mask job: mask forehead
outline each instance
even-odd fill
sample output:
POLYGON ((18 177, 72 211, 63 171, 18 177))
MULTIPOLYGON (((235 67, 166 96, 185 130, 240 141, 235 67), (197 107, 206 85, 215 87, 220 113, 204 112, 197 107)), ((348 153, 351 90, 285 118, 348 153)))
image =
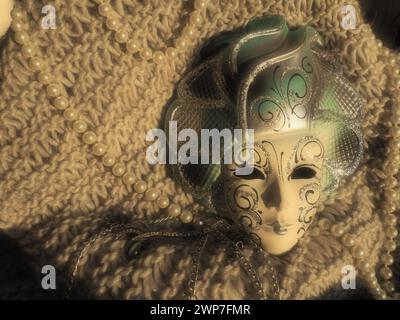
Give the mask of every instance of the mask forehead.
MULTIPOLYGON (((318 169, 321 169, 325 155, 325 147, 322 141, 319 139, 315 130, 307 129, 305 130, 296 130, 288 133, 277 135, 262 135, 255 141, 253 146, 246 145, 241 151, 248 150, 254 154, 254 167, 261 168, 271 173, 272 169, 279 171, 282 176, 289 175, 290 171, 296 166, 304 164, 315 164, 318 169)), ((225 170, 234 173, 238 166, 234 164, 229 164, 224 166, 225 170)))
POLYGON ((314 71, 310 57, 307 55, 300 58, 296 57, 272 66, 261 72, 257 75, 248 90, 247 95, 248 106, 247 109, 247 127, 255 130, 256 137, 259 136, 290 132, 294 130, 307 129, 311 127, 310 123, 313 112, 313 91, 316 81, 314 71))
POLYGON ((324 158, 324 145, 318 138, 313 130, 298 130, 289 134, 266 137, 264 139, 256 141, 256 146, 261 144, 271 152, 281 157, 283 163, 287 164, 287 170, 298 164, 310 163, 316 160, 320 160, 324 158))

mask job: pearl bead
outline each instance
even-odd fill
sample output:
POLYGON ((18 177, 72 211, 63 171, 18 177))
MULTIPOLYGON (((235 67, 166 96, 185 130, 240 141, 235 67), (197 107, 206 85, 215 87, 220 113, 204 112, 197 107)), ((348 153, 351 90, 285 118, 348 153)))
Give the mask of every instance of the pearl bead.
POLYGON ((386 293, 382 290, 381 290, 378 295, 378 297, 380 300, 384 300, 388 298, 387 297, 386 293))
POLYGON ((147 60, 151 59, 152 55, 152 51, 151 50, 147 48, 148 49, 145 49, 141 50, 139 56, 140 54, 140 56, 143 60, 147 60))
POLYGON ((89 131, 85 133, 82 138, 85 143, 88 144, 93 144, 95 143, 97 138, 95 133, 91 131, 89 131))
POLYGON ((191 27, 187 27, 184 32, 187 37, 192 38, 193 38, 195 33, 195 29, 191 27))
POLYGON ((157 199, 159 195, 158 191, 154 188, 151 188, 147 190, 145 194, 145 200, 149 201, 153 201, 157 199))
POLYGON ((45 84, 49 84, 51 81, 51 77, 49 73, 43 71, 37 74, 37 79, 40 83, 45 84))
POLYGON ((194 3, 194 8, 198 10, 204 9, 207 5, 207 1, 203 0, 196 0, 194 3))
POLYGON ((354 246, 355 242, 355 236, 354 236, 350 234, 347 234, 343 236, 342 241, 344 245, 349 247, 354 246))
POLYGON ((26 32, 22 31, 18 32, 16 32, 14 38, 15 36, 15 41, 19 44, 21 45, 25 43, 28 39, 28 34, 26 32))
POLYGON ((93 152, 96 156, 100 156, 104 154, 106 151, 106 145, 105 145, 101 143, 96 143, 93 147, 93 152))
POLYGON ((179 215, 181 212, 181 207, 179 205, 175 204, 171 204, 168 208, 168 214, 175 217, 179 216, 179 215))
POLYGON ((159 64, 163 62, 165 60, 164 58, 164 54, 162 52, 158 51, 156 53, 155 51, 153 58, 155 62, 159 64))
POLYGON ((365 254, 365 253, 361 248, 357 247, 353 247, 352 251, 352 255, 357 259, 363 258, 365 254))
POLYGON ((380 271, 380 275, 381 275, 383 279, 387 280, 391 278, 392 278, 393 273, 392 272, 389 267, 383 267, 380 271))
POLYGON ((22 10, 20 8, 14 7, 11 11, 11 16, 14 20, 19 19, 21 19, 23 16, 22 10))
POLYGON ((319 220, 318 224, 322 230, 328 230, 331 226, 331 224, 329 220, 325 218, 323 218, 319 220))
POLYGON ((66 119, 70 121, 72 121, 76 119, 77 117, 77 112, 74 110, 70 108, 69 108, 65 110, 63 114, 66 119))
MULTIPOLYGON (((366 274, 367 279, 372 280, 370 281, 375 280, 376 280, 376 276, 375 271, 371 271, 366 274)), ((365 268, 364 270, 366 270, 365 268)))
POLYGON ((166 49, 166 55, 171 58, 175 58, 177 55, 177 50, 174 48, 170 47, 166 49))
POLYGON ((196 13, 192 13, 190 17, 190 22, 195 25, 200 25, 203 21, 203 20, 200 14, 199 14, 195 12, 196 13))
POLYGON ((378 282, 376 278, 375 278, 370 281, 372 282, 370 282, 372 287, 375 288, 379 286, 378 282))
POLYGON ((118 27, 118 25, 119 25, 117 20, 113 18, 108 18, 106 21, 106 26, 111 30, 115 31, 118 27))
MULTIPOLYGON (((370 262, 368 261, 364 261, 360 266, 362 269, 368 271, 366 270, 370 270, 371 266, 370 262)), ((373 277, 375 277, 375 273, 373 273, 373 277)))
MULTIPOLYGON (((400 149, 400 141, 392 141, 392 149, 396 150, 400 149)), ((400 122, 400 110, 397 110, 398 114, 396 117, 396 122, 400 122)))
POLYGON ((394 240, 390 240, 386 242, 385 242, 384 246, 386 249, 387 250, 390 252, 394 251, 394 249, 395 251, 397 246, 394 240))
POLYGON ((135 53, 139 51, 139 47, 136 41, 134 40, 129 40, 126 45, 127 49, 130 53, 135 53))
POLYGON ((19 31, 23 30, 23 25, 20 21, 16 20, 15 20, 11 23, 11 27, 14 31, 18 32, 16 31, 19 31))
POLYGON ((145 181, 141 180, 137 181, 134 185, 134 189, 137 193, 141 194, 145 192, 147 188, 147 183, 145 181))
POLYGON ((67 99, 64 97, 58 97, 54 100, 54 104, 57 109, 62 110, 66 109, 69 105, 68 99, 67 99))
POLYGON ((339 237, 343 235, 344 234, 344 230, 341 224, 337 224, 332 226, 331 231, 334 236, 339 237))
POLYGON ((74 122, 73 127, 73 128, 76 132, 81 133, 85 132, 87 129, 87 123, 85 121, 81 120, 78 120, 74 122))
POLYGON ((384 287, 387 292, 390 293, 394 292, 395 291, 395 287, 394 284, 390 281, 388 281, 384 283, 384 287))
POLYGON ((160 196, 157 200, 157 205, 161 208, 167 208, 169 204, 169 200, 167 196, 160 196))
POLYGON ((389 238, 395 238, 398 234, 398 232, 396 228, 394 227, 388 227, 386 233, 389 238))
POLYGON ((184 210, 181 214, 179 218, 180 218, 181 222, 185 223, 189 223, 192 222, 193 218, 193 214, 189 211, 188 210, 184 210))
POLYGON ((379 284, 378 283, 377 281, 376 283, 374 283, 372 290, 373 288, 373 290, 376 294, 380 294, 382 291, 382 290, 379 284))
POLYGON ((175 42, 175 45, 178 50, 182 50, 186 47, 187 43, 186 39, 182 37, 178 38, 175 42))
POLYGON ((123 31, 119 31, 115 33, 115 37, 117 42, 119 43, 123 43, 127 42, 128 38, 128 34, 125 32, 123 31))
POLYGON ((384 218, 386 224, 391 226, 395 226, 397 222, 397 217, 393 214, 387 214, 385 218, 385 220, 384 218))
POLYGON ((388 254, 383 254, 381 259, 384 264, 387 265, 392 265, 394 263, 394 259, 392 255, 388 254))
POLYGON ((111 13, 111 9, 110 5, 109 5, 105 3, 101 4, 98 8, 98 11, 101 16, 106 17, 111 13))
POLYGON ((42 65, 41 61, 39 60, 41 59, 35 58, 31 58, 29 61, 29 65, 31 69, 35 71, 39 71, 41 69, 42 65))
POLYGON ((54 84, 49 84, 46 89, 47 94, 51 97, 57 97, 60 93, 60 89, 58 85, 54 84))
POLYGON ((123 182, 127 185, 132 185, 134 183, 135 179, 135 178, 132 174, 128 173, 127 173, 125 174, 124 174, 123 178, 123 182))
POLYGON ((112 169, 112 173, 116 176, 122 176, 125 172, 125 168, 124 164, 120 163, 118 163, 114 165, 112 169))
POLYGON ((388 186, 389 186, 393 188, 397 186, 397 179, 394 177, 390 177, 388 180, 388 186))
POLYGON ((113 165, 115 161, 115 160, 112 156, 108 155, 106 155, 102 158, 102 162, 104 166, 109 167, 113 165))
POLYGON ((392 127, 390 131, 392 136, 393 136, 397 137, 400 136, 400 128, 398 127, 392 127))
POLYGON ((23 57, 28 58, 32 57, 34 54, 34 50, 32 46, 27 44, 26 44, 22 47, 21 52, 23 56, 23 57))

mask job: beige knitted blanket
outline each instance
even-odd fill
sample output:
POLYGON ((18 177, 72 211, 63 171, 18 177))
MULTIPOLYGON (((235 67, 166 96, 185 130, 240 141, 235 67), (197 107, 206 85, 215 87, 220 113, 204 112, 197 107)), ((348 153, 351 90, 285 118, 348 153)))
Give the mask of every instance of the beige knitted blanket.
MULTIPOLYGON (((0 294, 4 297, 42 296, 43 292, 35 289, 40 283, 42 265, 55 265, 57 272, 58 287, 62 292, 69 280, 69 273, 74 266, 73 258, 85 242, 103 228, 105 216, 116 215, 125 223, 133 220, 152 221, 168 214, 153 201, 148 201, 110 167, 111 162, 120 163, 133 181, 144 180, 150 186, 160 190, 184 209, 194 202, 169 176, 165 165, 148 165, 145 156, 147 130, 160 126, 165 108, 179 80, 195 60, 200 49, 212 36, 244 26, 252 17, 265 14, 282 14, 290 26, 309 24, 320 32, 327 48, 335 51, 346 75, 365 100, 366 113, 363 126, 366 138, 364 159, 358 170, 325 205, 299 245, 280 262, 278 275, 281 298, 303 299, 317 297, 333 286, 340 286, 343 266, 352 264, 361 272, 356 278, 378 296, 383 292, 376 288, 375 270, 379 279, 380 257, 387 245, 383 224, 386 214, 399 211, 399 192, 396 180, 400 157, 400 111, 399 54, 387 49, 374 37, 370 26, 364 22, 358 2, 354 0, 214 0, 198 6, 191 1, 171 0, 109 0, 115 22, 140 48, 139 52, 122 44, 124 35, 116 36, 112 25, 99 10, 99 1, 81 0, 53 0, 57 15, 56 29, 43 29, 40 23, 43 16, 40 11, 47 1, 21 0, 21 17, 28 40, 11 29, 5 36, 0 58, 0 229, 20 245, 32 264, 33 272, 32 281, 20 283, 0 294), (344 232, 356 235, 356 243, 364 255, 355 259, 351 248, 329 230, 335 225, 343 226, 344 232), (356 28, 347 30, 341 26, 343 5, 352 5, 356 11, 356 28), (101 158, 92 152, 92 138, 106 146, 109 159, 101 158), (84 135, 70 122, 75 117, 82 120, 93 135, 84 135), (30 53, 20 47, 22 42, 30 44, 37 60, 28 60, 30 53), (54 99, 60 93, 67 98, 71 113, 63 111, 65 101, 54 99), (46 75, 58 86, 49 88, 46 75), (178 47, 176 51, 167 48, 178 47)), ((134 261, 127 260, 124 254, 126 239, 104 235, 92 243, 83 253, 74 277, 75 287, 82 295, 93 298, 182 298, 191 264, 194 246, 192 239, 169 242, 159 240, 134 261)), ((249 280, 237 263, 226 263, 228 250, 225 246, 215 247, 209 240, 197 285, 198 299, 248 298, 249 280)), ((259 264, 260 274, 265 274, 265 266, 259 264)))

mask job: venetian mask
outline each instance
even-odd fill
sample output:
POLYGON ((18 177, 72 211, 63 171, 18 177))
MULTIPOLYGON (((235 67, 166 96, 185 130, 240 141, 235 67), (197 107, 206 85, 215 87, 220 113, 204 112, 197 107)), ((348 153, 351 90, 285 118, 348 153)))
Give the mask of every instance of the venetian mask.
POLYGON ((176 121, 179 129, 191 128, 198 132, 202 129, 252 129, 253 134, 252 144, 245 139, 240 152, 251 152, 253 156, 250 173, 245 175, 236 173, 242 164, 234 163, 192 164, 178 164, 174 166, 174 174, 193 195, 217 214, 225 217, 247 232, 269 253, 280 254, 289 251, 304 234, 314 219, 318 206, 338 185, 342 178, 351 174, 356 168, 361 158, 363 141, 360 126, 362 115, 362 104, 359 96, 342 74, 340 67, 331 54, 323 50, 321 38, 312 27, 289 28, 281 16, 269 16, 255 19, 239 32, 222 36, 211 42, 204 54, 205 60, 191 71, 179 84, 176 98, 166 113, 166 121, 176 121))

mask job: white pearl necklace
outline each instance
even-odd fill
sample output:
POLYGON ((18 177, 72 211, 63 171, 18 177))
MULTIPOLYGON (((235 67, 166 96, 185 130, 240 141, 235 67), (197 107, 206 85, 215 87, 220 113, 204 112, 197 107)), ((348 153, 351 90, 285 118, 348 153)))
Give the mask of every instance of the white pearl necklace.
MULTIPOLYGON (((179 218, 182 223, 190 223, 194 221, 201 224, 200 219, 194 219, 192 211, 182 209, 178 204, 171 203, 167 195, 161 194, 156 188, 148 188, 147 183, 142 180, 135 181, 134 175, 127 171, 124 163, 120 162, 107 152, 107 146, 98 139, 95 128, 89 128, 89 124, 79 117, 79 113, 70 103, 64 87, 60 83, 55 83, 51 73, 46 71, 42 62, 38 57, 36 48, 30 43, 24 22, 24 12, 16 5, 11 12, 12 21, 11 28, 14 32, 14 40, 22 46, 21 51, 24 58, 28 59, 28 65, 35 73, 36 79, 46 87, 46 92, 52 105, 61 112, 66 120, 72 124, 73 131, 80 135, 83 142, 91 147, 92 154, 99 158, 104 167, 110 168, 113 175, 120 178, 125 185, 133 185, 133 190, 139 194, 143 194, 145 201, 155 201, 159 209, 166 209, 169 216, 179 218)), ((195 10, 190 14, 189 25, 184 29, 184 33, 176 39, 174 47, 168 47, 164 52, 160 50, 153 52, 148 48, 140 48, 135 39, 130 39, 128 33, 121 24, 115 11, 107 0, 96 0, 99 15, 105 20, 106 27, 113 32, 115 41, 129 54, 134 55, 142 61, 160 64, 165 62, 165 57, 176 58, 195 34, 194 27, 199 26, 202 22, 201 12, 207 8, 207 0, 196 0, 194 4, 195 10)))

